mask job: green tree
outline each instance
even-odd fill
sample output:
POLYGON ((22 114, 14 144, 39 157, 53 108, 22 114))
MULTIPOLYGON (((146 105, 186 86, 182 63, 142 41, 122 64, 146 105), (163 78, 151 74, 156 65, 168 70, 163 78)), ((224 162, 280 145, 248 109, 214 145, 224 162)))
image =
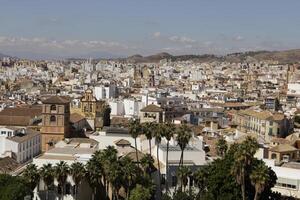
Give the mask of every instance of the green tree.
POLYGON ((192 173, 189 167, 185 166, 180 166, 177 172, 177 176, 179 177, 180 181, 180 187, 182 192, 185 192, 186 190, 186 185, 187 187, 189 177, 193 174, 192 173))
POLYGON ((150 200, 152 195, 151 196, 151 192, 148 188, 141 186, 143 185, 137 184, 135 188, 132 190, 129 200, 150 200))
POLYGON ((132 160, 128 157, 124 157, 119 161, 121 162, 122 170, 122 179, 123 183, 122 184, 125 189, 126 195, 126 199, 129 199, 130 194, 130 190, 131 190, 133 186, 136 181, 137 177, 139 173, 139 169, 132 160))
POLYGON ((23 200, 25 196, 32 195, 32 191, 30 187, 31 187, 28 183, 23 177, 13 176, 6 174, 0 174, 0 200, 23 200))
POLYGON ((102 180, 103 171, 101 162, 99 162, 98 156, 100 152, 96 152, 88 162, 87 161, 86 168, 86 177, 88 181, 89 184, 93 190, 92 199, 95 200, 97 193, 97 188, 101 186, 102 184, 101 180, 102 180))
POLYGON ((152 154, 151 149, 152 151, 151 141, 153 137, 154 133, 153 134, 154 129, 153 131, 154 123, 152 122, 145 122, 147 123, 143 123, 142 126, 142 131, 144 135, 145 135, 148 140, 149 144, 149 152, 151 156, 152 154))
POLYGON ((169 164, 168 160, 169 154, 169 145, 170 141, 173 137, 176 129, 175 125, 170 123, 165 123, 167 124, 160 124, 159 129, 160 127, 161 133, 161 135, 166 138, 167 142, 167 146, 166 159, 166 193, 170 192, 169 191, 168 183, 169 171, 169 164))
POLYGON ((269 181, 269 170, 268 168, 263 162, 259 162, 259 164, 255 166, 250 175, 251 182, 252 184, 255 188, 255 195, 254 200, 258 200, 259 199, 259 195, 264 191, 266 185, 269 181))
POLYGON ((25 169, 22 174, 22 175, 24 179, 25 180, 26 180, 30 187, 32 191, 33 191, 39 182, 40 178, 40 174, 39 173, 36 165, 34 164, 29 164, 25 169))
POLYGON ((224 157, 226 152, 228 148, 227 142, 222 138, 221 138, 217 141, 216 145, 217 155, 223 157, 224 157))
POLYGON ((207 167, 202 167, 204 168, 200 168, 195 172, 194 172, 193 176, 195 181, 196 187, 197 185, 199 192, 198 190, 197 198, 201 199, 203 193, 205 192, 207 184, 207 178, 209 175, 207 171, 207 167))
POLYGON ((62 200, 65 193, 65 190, 64 190, 67 179, 69 172, 69 167, 66 162, 62 161, 58 162, 54 168, 54 173, 60 187, 61 191, 61 198, 62 200))
POLYGON ((119 198, 119 191, 122 185, 122 175, 123 175, 120 163, 120 161, 115 161, 117 162, 111 163, 110 169, 107 175, 108 177, 108 179, 111 185, 112 191, 112 199, 114 199, 118 200, 119 198))
POLYGON ((184 151, 189 142, 190 138, 191 140, 192 134, 190 128, 185 124, 184 124, 180 126, 178 130, 177 128, 177 139, 176 137, 179 146, 181 150, 180 162, 179 165, 182 166, 183 166, 183 157, 184 151))
POLYGON ((40 169, 40 176, 42 179, 46 187, 46 200, 50 199, 49 198, 49 190, 52 185, 53 185, 54 181, 55 172, 53 167, 52 164, 48 163, 49 164, 44 164, 40 169))
POLYGON ((232 167, 232 173, 236 178, 236 182, 241 186, 242 198, 244 200, 246 199, 246 186, 245 184, 246 176, 249 175, 249 167, 250 167, 253 160, 255 154, 258 148, 258 144, 256 140, 254 138, 248 137, 247 137, 245 141, 241 144, 239 146, 234 154, 234 157, 235 161, 232 167))
POLYGON ((147 154, 142 158, 141 158, 140 162, 142 167, 145 174, 146 175, 152 176, 151 175, 151 173, 154 167, 154 161, 153 157, 149 154, 147 154))
POLYGON ((140 120, 136 119, 138 120, 130 120, 129 125, 129 132, 134 139, 135 141, 135 145, 136 155, 137 163, 139 164, 138 152, 137 145, 137 138, 140 134, 142 130, 142 128, 140 124, 140 120))
POLYGON ((111 121, 110 120, 111 109, 109 105, 105 103, 103 106, 103 126, 110 126, 111 121))
POLYGON ((73 180, 75 184, 75 199, 77 199, 78 191, 78 187, 83 179, 84 179, 85 175, 86 171, 85 173, 85 168, 83 164, 79 162, 74 162, 70 167, 70 173, 72 176, 73 180))

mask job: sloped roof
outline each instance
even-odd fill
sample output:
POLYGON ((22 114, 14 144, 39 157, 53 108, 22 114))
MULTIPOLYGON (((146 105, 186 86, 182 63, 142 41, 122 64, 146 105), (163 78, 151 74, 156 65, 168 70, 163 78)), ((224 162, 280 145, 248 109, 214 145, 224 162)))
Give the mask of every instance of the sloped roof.
MULTIPOLYGON (((125 155, 125 156, 130 158, 133 162, 137 162, 136 151, 134 151, 136 150, 132 151, 125 155)), ((144 154, 140 151, 138 151, 138 157, 139 161, 146 155, 144 154)))
POLYGON ((156 105, 152 104, 149 105, 145 107, 140 110, 142 112, 162 112, 163 110, 163 109, 156 105))
POLYGON ((48 98, 47 99, 42 101, 44 104, 66 104, 70 102, 70 99, 68 97, 64 96, 52 96, 48 98))
POLYGON ((114 142, 117 146, 130 146, 131 144, 128 140, 122 139, 118 140, 114 142))
POLYGON ((31 118, 28 116, 3 116, 5 115, 1 116, 0 114, 0 125, 7 126, 26 126, 30 125, 31 121, 31 118))
POLYGON ((289 144, 280 144, 270 149, 270 151, 277 152, 285 152, 296 151, 297 149, 289 144))
POLYGON ((72 113, 70 116, 70 121, 71 123, 75 123, 80 121, 84 119, 85 119, 85 117, 77 113, 72 113))
POLYGON ((7 108, 3 109, 0 113, 0 116, 29 116, 31 117, 40 116, 42 112, 42 107, 40 106, 27 106, 25 107, 7 108))
POLYGON ((28 140, 29 139, 38 135, 40 135, 40 132, 38 131, 36 131, 32 129, 25 129, 26 134, 24 135, 17 135, 13 137, 8 137, 8 139, 17 143, 21 143, 28 140))
POLYGON ((5 158, 0 158, 0 173, 9 173, 13 171, 19 167, 19 165, 16 160, 12 159, 14 158, 7 157, 3 157, 5 158))

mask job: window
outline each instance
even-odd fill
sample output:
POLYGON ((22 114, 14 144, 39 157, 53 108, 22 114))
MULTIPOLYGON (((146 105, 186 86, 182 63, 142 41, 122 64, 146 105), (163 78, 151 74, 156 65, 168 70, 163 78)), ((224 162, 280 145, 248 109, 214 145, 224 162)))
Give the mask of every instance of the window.
POLYGON ((56 105, 51 105, 50 108, 51 111, 56 111, 56 105))
POLYGON ((6 131, 1 131, 2 136, 3 135, 6 135, 6 131))
POLYGON ((11 137, 12 136, 12 132, 10 131, 6 132, 8 133, 8 137, 11 137))
POLYGON ((269 124, 271 126, 273 126, 273 121, 270 121, 269 124))
POLYGON ((166 175, 164 174, 162 174, 161 180, 161 184, 164 185, 165 185, 166 179, 166 175))
POLYGON ((177 177, 176 176, 172 176, 172 187, 175 187, 177 184, 177 177))
POLYGON ((277 155, 274 153, 271 154, 271 159, 277 159, 277 155))
POLYGON ((273 129, 271 128, 269 128, 269 135, 273 135, 273 129))
POLYGON ((50 118, 50 122, 55 122, 56 121, 56 117, 55 116, 51 116, 50 118))

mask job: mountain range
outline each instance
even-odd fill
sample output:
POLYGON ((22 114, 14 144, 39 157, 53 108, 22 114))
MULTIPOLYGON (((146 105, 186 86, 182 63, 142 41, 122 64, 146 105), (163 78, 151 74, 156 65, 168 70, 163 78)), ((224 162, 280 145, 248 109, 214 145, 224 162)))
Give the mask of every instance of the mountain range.
POLYGON ((294 50, 276 51, 253 51, 238 53, 233 53, 222 56, 212 55, 213 54, 193 55, 179 55, 175 56, 165 52, 149 56, 135 55, 125 58, 114 59, 121 61, 139 63, 154 63, 158 62, 163 59, 166 59, 174 61, 183 61, 192 60, 196 62, 208 62, 219 61, 236 62, 267 61, 265 60, 272 61, 277 61, 280 63, 291 63, 300 62, 300 49, 292 49, 294 50))
MULTIPOLYGON (((293 63, 300 62, 300 49, 292 49, 294 50, 274 51, 251 51, 247 52, 233 53, 221 56, 211 54, 195 55, 189 54, 191 55, 172 55, 168 53, 164 52, 153 55, 148 56, 144 56, 137 54, 132 56, 116 58, 115 56, 110 56, 113 54, 106 53, 102 56, 101 52, 99 57, 94 51, 93 56, 87 55, 73 58, 68 60, 85 59, 91 57, 98 57, 98 59, 94 59, 97 61, 106 58, 109 60, 134 63, 156 63, 163 59, 174 61, 183 61, 192 60, 199 63, 206 62, 222 61, 233 62, 241 62, 264 61, 277 61, 280 63, 293 63)), ((15 55, 9 56, 0 53, 0 59, 4 57, 12 57, 15 55)))

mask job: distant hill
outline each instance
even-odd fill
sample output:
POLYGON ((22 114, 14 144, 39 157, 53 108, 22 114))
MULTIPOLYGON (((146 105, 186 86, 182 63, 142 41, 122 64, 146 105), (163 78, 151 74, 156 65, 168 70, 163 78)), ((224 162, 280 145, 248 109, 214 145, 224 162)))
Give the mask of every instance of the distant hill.
POLYGON ((0 54, 0 59, 2 59, 4 57, 12 57, 1 53, 0 54))
POLYGON ((192 60, 196 62, 211 62, 216 61, 239 62, 263 61, 269 60, 276 61, 282 63, 291 63, 300 62, 300 49, 293 49, 295 50, 277 51, 254 51, 239 53, 234 53, 228 54, 224 56, 219 56, 207 54, 201 55, 181 55, 175 56, 165 52, 149 56, 135 55, 125 58, 120 58, 115 60, 128 62, 141 63, 156 63, 163 59, 166 59, 174 61, 181 61, 192 60))

